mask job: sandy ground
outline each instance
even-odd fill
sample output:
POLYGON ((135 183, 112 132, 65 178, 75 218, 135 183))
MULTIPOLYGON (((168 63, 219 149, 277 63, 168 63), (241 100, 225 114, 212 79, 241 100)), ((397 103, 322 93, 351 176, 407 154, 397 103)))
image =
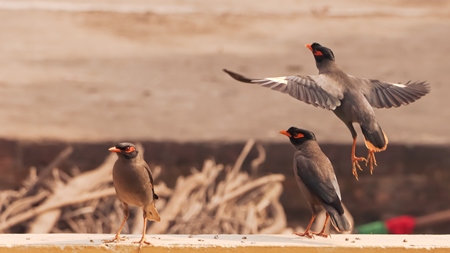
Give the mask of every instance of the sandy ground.
POLYGON ((287 141, 276 132, 293 125, 313 130, 321 142, 350 142, 350 134, 344 125, 330 112, 299 102, 288 96, 271 90, 236 82, 222 72, 223 67, 254 77, 317 73, 313 58, 305 43, 318 42, 333 49, 339 65, 353 75, 391 81, 426 80, 432 84, 432 92, 414 104, 396 109, 376 110, 378 118, 390 141, 414 144, 449 144, 448 128, 450 109, 446 104, 450 90, 448 83, 450 67, 450 1, 425 1, 415 0, 369 1, 347 0, 339 1, 263 0, 259 1, 217 0, 212 5, 210 0, 126 1, 35 1, 0 1, 0 137, 30 140, 49 139, 86 142, 90 141, 135 139, 192 141, 261 139, 269 141, 287 141))

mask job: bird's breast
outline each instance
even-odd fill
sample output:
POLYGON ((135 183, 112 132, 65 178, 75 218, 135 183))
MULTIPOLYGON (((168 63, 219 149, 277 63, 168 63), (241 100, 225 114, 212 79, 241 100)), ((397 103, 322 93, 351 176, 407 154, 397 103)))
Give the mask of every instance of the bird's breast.
POLYGON ((153 201, 153 195, 152 188, 148 174, 146 174, 145 168, 140 169, 133 165, 120 163, 116 163, 113 169, 113 179, 114 185, 118 198, 122 201, 127 203, 131 205, 141 206, 145 206, 153 201))

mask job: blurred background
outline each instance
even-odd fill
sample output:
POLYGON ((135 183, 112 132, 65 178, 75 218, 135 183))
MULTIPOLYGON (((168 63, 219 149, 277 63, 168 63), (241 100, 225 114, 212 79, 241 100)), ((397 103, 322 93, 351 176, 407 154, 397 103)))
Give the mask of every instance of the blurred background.
MULTIPOLYGON (((158 188, 163 198, 157 205, 166 221, 149 228, 151 233, 274 233, 291 232, 307 225, 311 213, 296 184, 292 171, 293 146, 278 131, 294 125, 311 130, 334 165, 345 203, 357 226, 407 215, 417 220, 413 233, 449 233, 450 185, 450 136, 448 132, 450 109, 444 102, 449 94, 448 82, 450 61, 450 2, 443 0, 381 0, 366 2, 351 0, 330 1, 276 0, 247 1, 225 0, 107 1, 103 0, 69 1, 0 0, 0 173, 0 232, 83 232, 114 233, 120 222, 122 213, 114 195, 110 174, 115 157, 108 157, 107 148, 120 141, 141 142, 148 163, 156 170, 158 188), (429 81, 432 92, 411 105, 393 109, 376 110, 378 119, 389 139, 388 149, 377 155, 378 164, 372 177, 365 168, 357 182, 352 176, 350 160, 351 136, 347 128, 333 113, 305 104, 278 92, 234 81, 221 70, 227 68, 252 77, 318 74, 313 57, 303 44, 317 42, 334 50, 337 64, 351 75, 394 82, 429 81), (192 190, 182 204, 172 197, 178 194, 177 185, 190 183, 193 179, 192 190), (206 176, 201 180, 194 180, 195 175, 206 176), (181 210, 168 207, 187 206, 181 210)), ((138 210, 134 210, 126 232, 140 231, 138 210)), ((366 150, 360 137, 357 154, 366 156, 366 150)))

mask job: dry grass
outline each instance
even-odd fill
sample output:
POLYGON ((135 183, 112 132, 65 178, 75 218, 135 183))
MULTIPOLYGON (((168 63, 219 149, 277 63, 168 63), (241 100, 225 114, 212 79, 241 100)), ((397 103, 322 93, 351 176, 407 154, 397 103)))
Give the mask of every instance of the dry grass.
MULTIPOLYGON (((249 140, 234 166, 217 164, 212 160, 206 160, 201 171, 193 168, 190 176, 178 178, 175 187, 171 189, 161 182, 155 186, 155 190, 160 197, 156 204, 162 218, 162 222, 150 224, 148 233, 178 233, 182 234, 219 233, 280 233, 286 229, 286 219, 284 211, 279 201, 283 188, 281 183, 285 177, 277 174, 256 178, 241 170, 243 162, 254 145, 254 140, 249 140)), ((69 175, 63 173, 57 169, 59 163, 69 156, 72 151, 70 147, 61 153, 49 166, 37 175, 34 168, 30 168, 30 174, 19 191, 0 191, 0 230, 4 233, 24 232, 41 233, 115 233, 123 216, 123 212, 120 202, 116 197, 112 182, 111 169, 117 157, 113 154, 107 157, 102 165, 91 171, 69 175)), ((142 226, 142 217, 140 208, 134 208, 123 232, 140 233, 142 226)), ((259 156, 252 163, 252 171, 256 171, 265 158, 264 148, 257 145, 259 156)), ((161 167, 154 167, 153 173, 156 180, 161 170, 161 167)))

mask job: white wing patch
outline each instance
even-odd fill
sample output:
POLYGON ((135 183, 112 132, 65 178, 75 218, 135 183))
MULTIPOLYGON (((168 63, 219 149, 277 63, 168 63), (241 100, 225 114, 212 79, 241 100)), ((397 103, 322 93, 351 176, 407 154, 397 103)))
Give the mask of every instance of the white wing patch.
POLYGON ((284 77, 280 77, 264 78, 266 79, 274 82, 286 84, 288 83, 288 81, 285 76, 284 77))
POLYGON ((341 194, 340 190, 336 176, 334 176, 334 180, 332 180, 332 184, 339 198, 339 200, 343 200, 341 198, 341 194))
POLYGON ((252 80, 253 83, 257 83, 264 87, 267 87, 271 89, 276 90, 283 92, 285 92, 285 90, 288 85, 288 80, 285 78, 287 77, 271 77, 273 78, 256 79, 252 80))
POLYGON ((388 83, 395 86, 403 88, 408 86, 404 85, 406 84, 395 83, 388 83))

